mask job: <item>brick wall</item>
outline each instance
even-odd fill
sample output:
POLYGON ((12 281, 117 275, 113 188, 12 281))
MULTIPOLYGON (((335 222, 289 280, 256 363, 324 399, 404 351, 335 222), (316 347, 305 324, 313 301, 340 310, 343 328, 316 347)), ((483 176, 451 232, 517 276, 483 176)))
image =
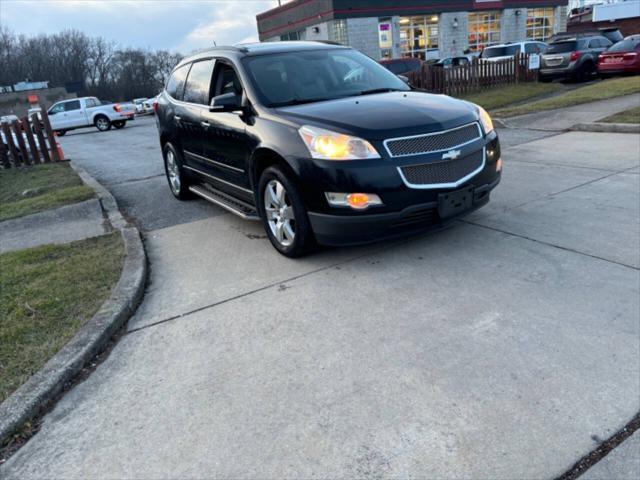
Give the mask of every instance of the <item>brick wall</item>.
POLYGON ((526 40, 526 32, 527 12, 527 8, 520 8, 518 9, 505 9, 502 11, 501 24, 501 43, 513 42, 517 42, 526 40), (516 12, 520 12, 517 16, 516 12))
POLYGON ((449 12, 440 14, 439 23, 439 55, 441 58, 462 55, 464 50, 468 48, 468 12, 449 12), (454 27, 454 23, 457 19, 457 27, 454 27))
POLYGON ((348 37, 350 46, 362 52, 376 60, 380 60, 380 53, 378 33, 378 17, 369 17, 367 18, 351 18, 347 19, 347 25, 348 37))

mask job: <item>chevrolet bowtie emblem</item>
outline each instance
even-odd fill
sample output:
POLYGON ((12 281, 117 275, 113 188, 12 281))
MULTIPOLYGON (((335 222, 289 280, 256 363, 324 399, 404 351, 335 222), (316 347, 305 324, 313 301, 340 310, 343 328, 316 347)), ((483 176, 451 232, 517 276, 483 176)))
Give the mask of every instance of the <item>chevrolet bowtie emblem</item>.
POLYGON ((461 154, 461 150, 451 150, 443 154, 442 159, 445 160, 454 160, 458 158, 461 154))

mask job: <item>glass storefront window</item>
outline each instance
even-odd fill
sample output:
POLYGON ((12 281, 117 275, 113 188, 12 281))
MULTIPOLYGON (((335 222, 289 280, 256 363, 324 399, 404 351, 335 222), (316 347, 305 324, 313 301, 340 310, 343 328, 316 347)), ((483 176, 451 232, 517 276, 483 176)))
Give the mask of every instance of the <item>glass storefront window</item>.
POLYGON ((415 57, 425 59, 438 56, 438 15, 429 15, 425 16, 401 17, 399 22, 400 24, 400 47, 403 56, 415 57))
POLYGON ((551 8, 531 8, 527 10, 527 22, 526 31, 528 40, 534 40, 545 41, 553 35, 553 28, 554 10, 552 6, 551 8))
POLYGON ((468 33, 469 49, 472 51, 480 51, 489 46, 501 43, 500 36, 500 31, 501 13, 497 11, 488 11, 486 12, 477 12, 469 13, 468 18, 468 33))

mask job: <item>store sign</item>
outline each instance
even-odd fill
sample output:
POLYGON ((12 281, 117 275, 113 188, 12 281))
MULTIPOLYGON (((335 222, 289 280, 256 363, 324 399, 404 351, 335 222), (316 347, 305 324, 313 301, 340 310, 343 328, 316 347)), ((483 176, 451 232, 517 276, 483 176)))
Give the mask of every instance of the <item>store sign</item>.
POLYGON ((529 58, 528 63, 528 69, 531 70, 536 70, 540 68, 540 55, 538 54, 530 54, 528 58, 529 58))
POLYGON ((392 48, 392 31, 390 23, 379 23, 379 48, 385 49, 392 48))

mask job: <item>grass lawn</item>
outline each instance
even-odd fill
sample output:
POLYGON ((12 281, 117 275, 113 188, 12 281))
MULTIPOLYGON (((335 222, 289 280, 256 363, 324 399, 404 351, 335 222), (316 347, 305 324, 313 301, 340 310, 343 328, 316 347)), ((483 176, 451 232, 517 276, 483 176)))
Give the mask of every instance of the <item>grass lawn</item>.
POLYGON ((640 107, 636 107, 631 109, 615 114, 604 119, 600 120, 600 122, 615 123, 640 124, 640 107))
POLYGON ((109 296, 112 288, 119 278, 124 256, 123 244, 119 232, 103 236, 62 245, 49 245, 7 253, 0 255, 0 403, 51 358, 92 316, 109 296))
POLYGON ((86 186, 67 162, 31 166, 4 170, 0 170, 0 221, 6 220, 89 199, 94 196, 94 192, 90 187, 86 186))
POLYGON ((487 91, 466 95, 459 98, 478 104, 487 110, 494 110, 501 107, 542 95, 554 93, 562 90, 563 86, 558 83, 535 83, 531 82, 508 86, 501 88, 495 88, 487 91))
POLYGON ((497 117, 505 117, 559 108, 567 107, 599 100, 640 92, 640 80, 636 77, 621 77, 607 80, 572 90, 566 93, 542 100, 517 106, 500 109, 494 112, 497 117))

